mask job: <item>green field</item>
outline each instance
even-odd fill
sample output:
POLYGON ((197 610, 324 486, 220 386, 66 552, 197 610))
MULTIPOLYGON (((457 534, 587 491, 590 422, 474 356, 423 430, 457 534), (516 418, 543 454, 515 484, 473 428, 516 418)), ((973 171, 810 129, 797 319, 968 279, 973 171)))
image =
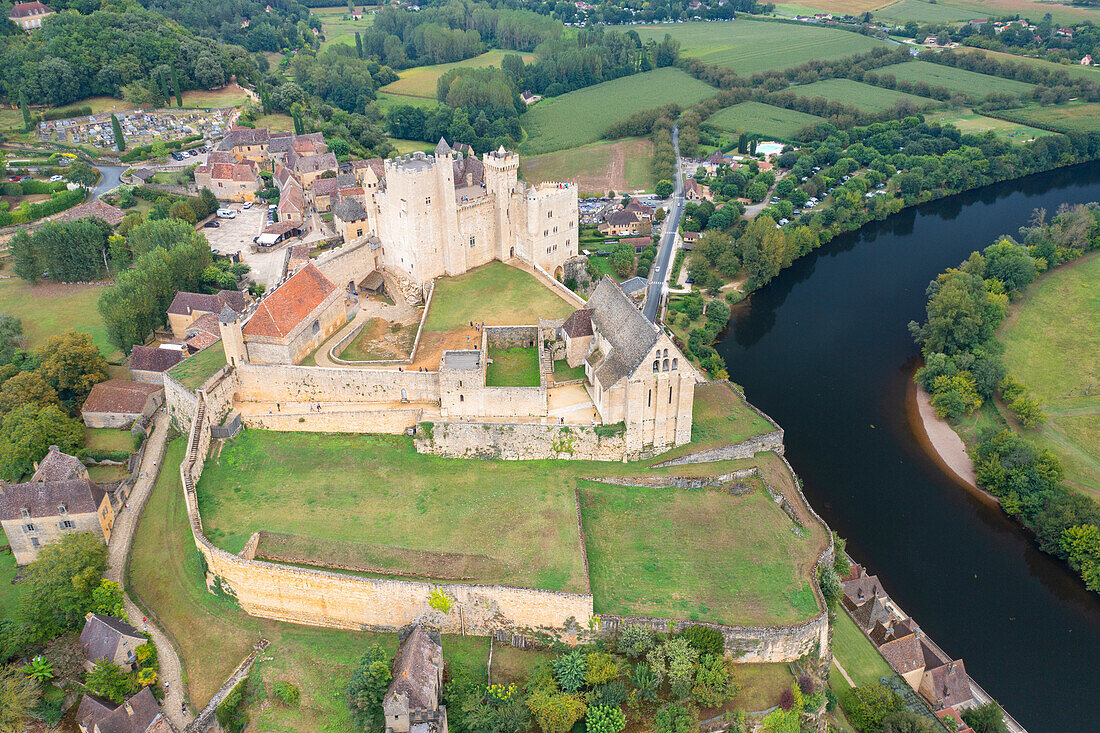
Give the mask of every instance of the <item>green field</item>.
MULTIPOLYGON (((25 585, 10 583, 16 573, 16 564, 14 556, 11 552, 2 552, 0 556, 0 620, 7 619, 13 619, 18 609, 20 599, 26 587, 25 585)), ((8 546, 8 541, 2 528, 0 531, 0 545, 8 546)))
POLYGON ((433 152, 435 147, 433 144, 420 141, 394 138, 389 138, 389 142, 394 145, 399 155, 403 155, 409 153, 418 151, 433 152))
POLYGON ((823 97, 828 100, 855 107, 866 113, 875 113, 888 109, 901 100, 908 100, 919 106, 940 104, 931 99, 871 85, 847 79, 838 78, 820 81, 809 84, 792 87, 792 91, 805 98, 823 97))
POLYGON ((627 138, 611 142, 600 142, 536 156, 522 156, 519 169, 524 180, 531 182, 550 181, 567 181, 575 183, 581 192, 590 191, 604 193, 609 190, 624 191, 652 190, 655 183, 650 165, 653 152, 652 142, 646 138, 627 138))
POLYGON ((410 105, 426 110, 435 109, 443 105, 433 97, 432 98, 389 93, 380 90, 376 94, 376 104, 381 110, 386 111, 393 106, 404 105, 410 105))
POLYGON ((321 20, 321 31, 325 38, 321 45, 322 49, 337 43, 343 43, 355 49, 355 32, 368 30, 373 24, 374 14, 365 12, 360 20, 351 19, 346 5, 323 8, 313 8, 310 12, 321 20))
POLYGON ((495 387, 540 387, 540 378, 538 350, 534 348, 513 347, 505 349, 489 348, 489 364, 487 365, 486 386, 495 387))
POLYGON ((889 677, 895 673, 871 642, 842 608, 837 612, 834 625, 833 651, 836 658, 858 687, 878 683, 881 677, 889 677))
POLYGON ((794 623, 814 615, 818 606, 807 577, 797 571, 799 558, 812 550, 811 539, 793 536, 790 520, 772 501, 757 478, 748 480, 750 493, 734 496, 722 489, 684 490, 625 487, 585 482, 581 488, 582 517, 596 612, 669 618, 703 619, 728 624, 794 623))
POLYGON ((727 132, 734 133, 744 132, 759 134, 771 138, 790 139, 803 128, 825 122, 824 118, 794 110, 790 110, 754 101, 746 101, 721 110, 708 118, 706 122, 727 132))
POLYGON ((93 341, 107 359, 116 360, 121 358, 121 352, 109 342, 106 330, 96 306, 103 287, 94 285, 56 284, 42 281, 35 286, 14 277, 0 281, 0 312, 17 316, 21 321, 28 348, 33 348, 50 336, 70 329, 90 334, 93 341))
POLYGON ((124 450, 130 452, 133 448, 133 440, 132 433, 128 430, 124 430, 104 428, 95 429, 91 428, 84 428, 85 438, 84 445, 87 450, 119 451, 124 450))
POLYGON ((1025 384, 1044 405, 1050 419, 1037 430, 1024 430, 1022 434, 1058 455, 1066 470, 1066 483, 1100 500, 1100 363, 1100 351, 1100 255, 1093 253, 1079 261, 1051 272, 1029 287, 1013 305, 1001 336, 1006 348, 1004 359, 1008 372, 1025 384))
POLYGON ((273 131, 294 131, 293 119, 289 115, 281 113, 273 113, 268 115, 264 115, 258 118, 254 123, 256 128, 266 128, 273 131))
MULTIPOLYGON (((572 485, 548 462, 541 472, 531 462, 494 464, 495 471, 488 472, 483 462, 440 459, 417 454, 409 439, 386 436, 298 434, 248 430, 207 464, 197 490, 204 526, 213 543, 237 553, 255 530, 339 542, 348 556, 384 575, 401 574, 582 592, 585 586, 572 485)), ((320 561, 332 556, 329 546, 320 561)))
POLYGON ((468 327, 470 322, 492 325, 519 325, 536 324, 539 317, 548 318, 565 318, 575 309, 530 273, 500 262, 491 262, 459 276, 440 278, 435 281, 435 290, 424 327, 425 331, 449 331, 468 327), (491 299, 486 298, 486 294, 493 294, 491 299))
POLYGON ((978 114, 967 108, 956 110, 939 110, 927 113, 925 117, 927 121, 953 125, 965 134, 975 134, 991 131, 1002 137, 1017 142, 1023 142, 1043 136, 1055 134, 1045 130, 978 114))
POLYGON ((1003 61, 1009 61, 1054 71, 1062 71, 1072 77, 1092 80, 1100 83, 1100 68, 1082 66, 1078 64, 1064 64, 1001 52, 982 49, 967 48, 956 51, 983 55, 1003 61))
POLYGON ((881 77, 890 74, 900 81, 915 83, 923 82, 933 86, 941 86, 951 91, 969 95, 976 98, 983 98, 992 93, 998 93, 1018 95, 1028 94, 1034 89, 1035 85, 1013 80, 974 72, 941 64, 922 61, 911 61, 875 69, 873 73, 881 77))
POLYGON ((609 126, 637 112, 675 102, 685 107, 717 94, 716 89, 675 68, 667 67, 606 82, 541 101, 522 116, 521 121, 529 137, 519 148, 522 153, 531 155, 566 149, 593 142, 601 138, 609 126))
POLYGON ((220 341, 171 367, 168 373, 185 387, 193 390, 203 385, 210 377, 227 363, 222 343, 220 341))
POLYGON ((774 426, 762 417, 726 384, 718 382, 701 385, 696 388, 693 409, 692 437, 690 448, 692 452, 741 442, 755 436, 766 434, 775 430, 774 426))
POLYGON ((1014 122, 1048 128, 1062 133, 1100 131, 1100 102, 1068 102, 1063 104, 1047 106, 1031 106, 998 111, 997 115, 1014 122))
MULTIPOLYGON (((876 18, 900 21, 914 20, 921 23, 943 23, 1019 15, 1038 24, 1045 13, 1051 13, 1055 23, 1077 23, 1088 20, 1095 22, 1100 19, 1100 13, 1094 8, 1073 6, 1067 3, 1044 2, 1037 0, 938 0, 934 3, 923 0, 903 0, 886 5, 872 12, 876 18)), ((824 0, 825 5, 829 4, 828 0, 824 0)))
POLYGON ((741 76, 797 66, 811 60, 830 60, 865 52, 886 44, 870 37, 832 28, 799 24, 786 24, 748 20, 738 20, 733 22, 691 23, 637 27, 637 31, 643 40, 652 39, 660 42, 667 33, 680 42, 682 55, 697 58, 708 64, 731 68, 741 76))
MULTIPOLYGON (((504 56, 519 52, 494 49, 477 56, 456 62, 415 67, 399 72, 399 79, 381 88, 380 92, 417 97, 436 99, 438 79, 450 70, 457 68, 482 68, 492 66, 501 67, 504 56)), ((527 62, 534 58, 533 54, 520 54, 527 62)))

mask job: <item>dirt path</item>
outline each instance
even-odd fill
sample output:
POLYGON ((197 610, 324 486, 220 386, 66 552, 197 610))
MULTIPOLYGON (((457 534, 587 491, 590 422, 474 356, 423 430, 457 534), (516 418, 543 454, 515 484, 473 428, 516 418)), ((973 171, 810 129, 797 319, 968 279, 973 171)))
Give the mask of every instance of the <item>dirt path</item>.
MULTIPOLYGON (((134 533, 145 505, 151 493, 163 464, 168 428, 167 414, 159 411, 154 420, 153 430, 149 436, 139 473, 139 477, 127 501, 115 522, 108 547, 108 561, 107 578, 123 584, 134 533)), ((162 709, 180 731, 193 719, 186 710, 182 665, 175 648, 166 633, 150 620, 146 620, 145 614, 126 593, 124 598, 127 617, 134 626, 150 633, 156 646, 160 670, 159 681, 167 689, 162 709)))
POLYGON ((930 395, 918 386, 916 398, 920 419, 931 446, 946 466, 960 479, 972 487, 977 488, 975 471, 963 441, 947 422, 938 418, 930 402, 930 395))

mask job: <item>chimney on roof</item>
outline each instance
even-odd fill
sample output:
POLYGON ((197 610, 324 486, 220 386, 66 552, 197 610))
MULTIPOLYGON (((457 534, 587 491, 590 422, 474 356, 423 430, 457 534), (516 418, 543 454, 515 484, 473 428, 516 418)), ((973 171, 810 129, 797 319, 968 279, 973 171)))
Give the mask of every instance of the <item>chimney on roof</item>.
POLYGON ((130 703, 127 701, 124 706, 126 712, 129 717, 134 717, 134 711, 130 703))

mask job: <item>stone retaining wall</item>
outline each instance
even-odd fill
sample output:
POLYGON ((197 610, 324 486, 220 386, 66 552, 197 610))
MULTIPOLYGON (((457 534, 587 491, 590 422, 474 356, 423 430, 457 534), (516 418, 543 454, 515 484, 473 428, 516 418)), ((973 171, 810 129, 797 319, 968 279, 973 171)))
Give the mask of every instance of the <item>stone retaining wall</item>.
POLYGON ((737 459, 750 458, 759 452, 765 452, 772 451, 782 455, 784 448, 784 434, 781 429, 764 435, 754 437, 740 443, 702 451, 666 461, 655 467, 663 467, 737 459))
POLYGON ((488 326, 484 327, 486 346, 490 348, 509 348, 513 347, 532 348, 537 348, 541 346, 539 342, 539 326, 488 326))
POLYGON ((439 399, 439 381, 437 372, 426 372, 240 363, 236 367, 239 383, 239 393, 241 401, 282 402, 292 401, 317 402, 398 402, 404 399, 414 402, 433 402, 439 399))
POLYGON ((256 414, 243 416, 244 425, 250 428, 286 432, 370 433, 400 434, 417 425, 423 414, 423 409, 416 407, 398 409, 340 408, 326 406, 321 412, 291 412, 285 410, 267 414, 256 414))
POLYGON ((416 442, 416 452, 454 458, 521 460, 556 459, 618 461, 625 457, 629 460, 640 458, 640 454, 628 452, 624 435, 600 438, 592 426, 565 426, 534 423, 435 422, 430 430, 420 429, 416 442))

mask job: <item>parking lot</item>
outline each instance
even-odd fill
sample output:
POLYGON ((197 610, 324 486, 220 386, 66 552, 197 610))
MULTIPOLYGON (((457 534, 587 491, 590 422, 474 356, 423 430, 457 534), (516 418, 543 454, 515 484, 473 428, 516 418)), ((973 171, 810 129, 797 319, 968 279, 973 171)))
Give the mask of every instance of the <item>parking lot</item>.
POLYGON ((269 288, 281 278, 283 263, 285 258, 284 247, 277 247, 273 251, 253 254, 250 250, 253 239, 261 233, 266 222, 266 204, 259 203, 246 210, 239 204, 224 204, 222 208, 229 208, 237 212, 237 216, 231 219, 213 218, 220 225, 216 228, 201 227, 201 231, 206 235, 212 249, 223 255, 239 253, 241 260, 252 268, 249 277, 254 281, 263 284, 269 288))

